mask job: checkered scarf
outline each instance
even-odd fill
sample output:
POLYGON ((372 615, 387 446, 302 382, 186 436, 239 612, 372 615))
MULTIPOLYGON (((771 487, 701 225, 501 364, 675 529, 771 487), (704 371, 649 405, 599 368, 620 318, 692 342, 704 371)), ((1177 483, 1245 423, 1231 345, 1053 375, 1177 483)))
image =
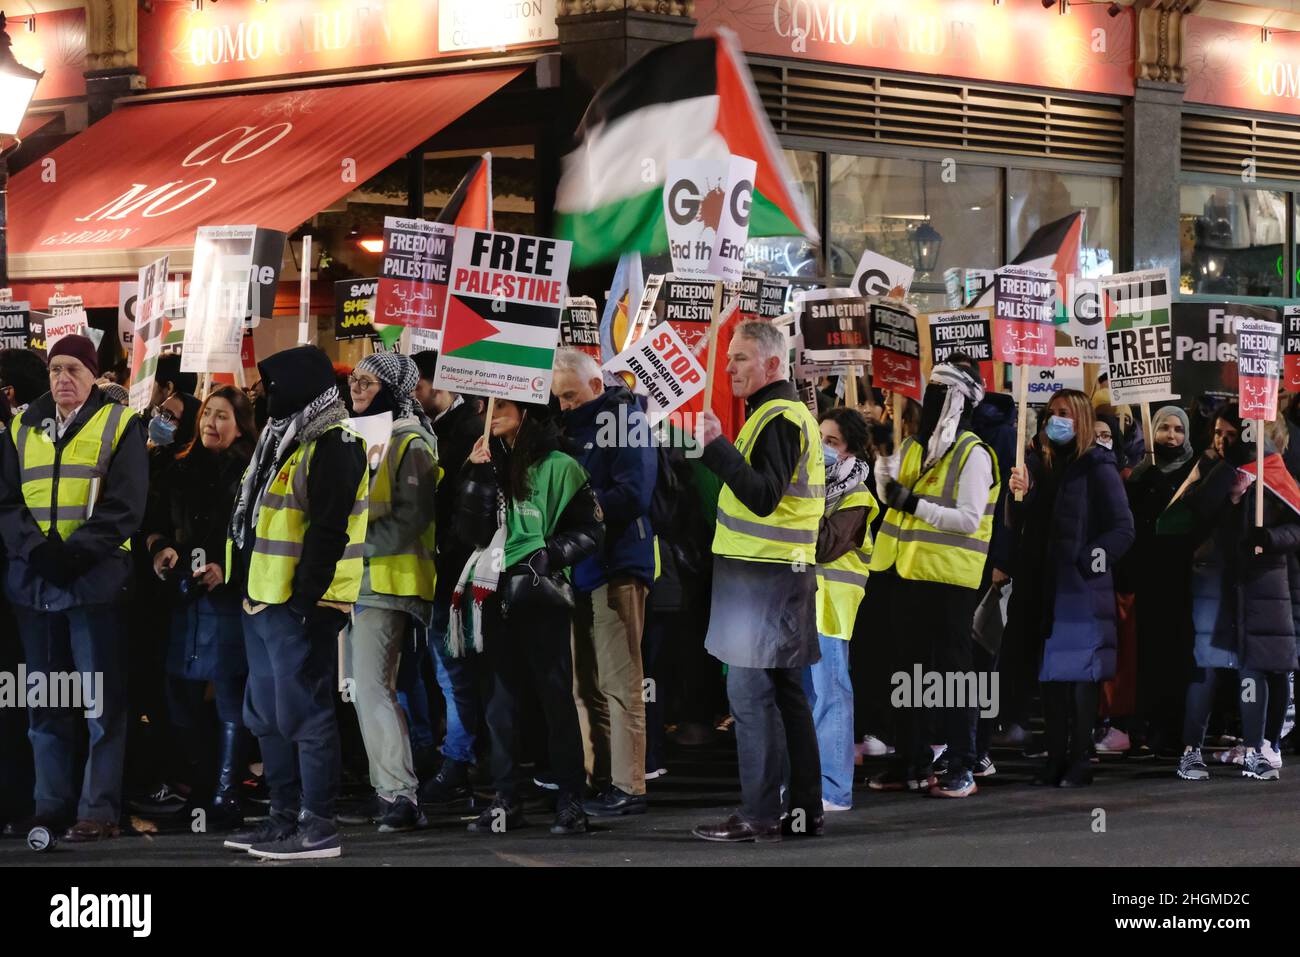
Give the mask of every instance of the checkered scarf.
POLYGON ((363 358, 354 370, 359 373, 365 372, 375 376, 387 388, 395 404, 394 420, 409 417, 423 418, 423 412, 418 407, 412 395, 420 379, 419 367, 407 356, 399 353, 383 351, 373 353, 363 358))

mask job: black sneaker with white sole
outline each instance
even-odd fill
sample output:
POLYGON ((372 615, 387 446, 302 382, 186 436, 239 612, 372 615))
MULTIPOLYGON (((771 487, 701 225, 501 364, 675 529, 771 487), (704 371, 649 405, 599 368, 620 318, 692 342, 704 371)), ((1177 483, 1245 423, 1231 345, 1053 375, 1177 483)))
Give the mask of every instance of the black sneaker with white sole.
POLYGON ((337 823, 349 826, 354 826, 380 823, 391 808, 393 802, 388 801, 373 792, 366 800, 357 805, 348 808, 337 815, 337 823))
POLYGON ((341 856, 340 832, 334 820, 316 815, 304 809, 299 814, 296 828, 293 833, 278 840, 253 845, 248 850, 249 854, 264 860, 283 861, 335 858, 341 856))
POLYGON ((378 829, 380 833, 397 833, 413 831, 428 826, 428 821, 426 817, 416 804, 404 797, 397 797, 387 808, 380 821, 378 829))
POLYGON ((171 814, 181 812, 187 806, 187 798, 166 784, 163 784, 159 790, 145 796, 133 798, 128 802, 132 810, 144 814, 171 814))
POLYGON ((1262 752, 1249 749, 1244 756, 1242 773, 1243 777, 1259 780, 1280 780, 1280 770, 1272 766, 1262 752))
POLYGON ((297 827, 298 812, 293 810, 276 810, 255 826, 230 835, 222 844, 225 848, 246 853, 253 846, 277 841, 289 836, 297 827))
POLYGON ((1210 775, 1199 748, 1184 752, 1180 759, 1178 768, 1176 773, 1179 778, 1191 781, 1204 780, 1209 779, 1210 775))
POLYGON ((977 778, 990 777, 996 775, 996 767, 990 755, 985 754, 977 760, 976 765, 972 772, 973 776, 977 778))

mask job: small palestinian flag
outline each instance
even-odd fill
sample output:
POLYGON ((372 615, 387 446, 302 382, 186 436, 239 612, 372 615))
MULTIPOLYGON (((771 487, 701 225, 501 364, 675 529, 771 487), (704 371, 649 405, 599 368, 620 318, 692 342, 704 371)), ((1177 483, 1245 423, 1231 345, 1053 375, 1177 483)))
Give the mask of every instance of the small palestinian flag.
POLYGON ((447 321, 444 326, 441 350, 444 355, 487 365, 522 367, 547 372, 553 365, 561 310, 551 306, 513 303, 505 313, 494 310, 495 299, 452 295, 448 297, 447 321))
POLYGON ((486 230, 493 230, 491 171, 491 153, 487 152, 478 159, 462 179, 446 205, 436 218, 437 222, 486 230))
POLYGON ((572 267, 579 268, 614 259, 631 250, 652 256, 668 250, 663 210, 663 193, 669 160, 726 159, 734 154, 754 159, 757 164, 749 230, 749 237, 802 235, 816 241, 817 232, 800 188, 790 171, 761 104, 735 36, 722 28, 715 35, 660 47, 645 55, 597 93, 576 134, 576 148, 565 157, 556 199, 556 235, 574 242, 572 267))

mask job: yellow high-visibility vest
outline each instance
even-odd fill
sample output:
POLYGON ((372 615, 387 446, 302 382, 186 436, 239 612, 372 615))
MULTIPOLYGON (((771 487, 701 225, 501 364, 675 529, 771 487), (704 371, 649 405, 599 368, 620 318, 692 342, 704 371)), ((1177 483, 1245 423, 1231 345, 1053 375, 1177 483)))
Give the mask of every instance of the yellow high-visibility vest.
POLYGON ((849 508, 862 507, 869 509, 863 546, 851 548, 843 555, 831 562, 817 565, 817 610, 818 630, 822 635, 848 640, 852 636, 857 610, 862 600, 869 573, 872 545, 870 526, 879 512, 879 505, 865 484, 861 484, 846 492, 836 505, 836 511, 849 508))
MULTIPOLYGON (((136 414, 125 406, 106 401, 61 449, 52 438, 53 425, 33 427, 16 418, 9 432, 17 451, 23 499, 28 510, 43 533, 48 535, 52 525, 64 541, 89 518, 118 443, 136 414)), ((130 551, 129 538, 119 546, 130 551)))
POLYGON ((749 463, 755 439, 763 427, 776 418, 785 418, 800 429, 800 454, 793 473, 775 510, 767 516, 758 516, 743 505, 728 486, 724 486, 718 499, 716 528, 712 548, 714 554, 745 560, 787 563, 814 563, 818 528, 825 507, 825 467, 818 424, 802 402, 774 398, 762 404, 746 422, 736 440, 735 446, 749 463))
MULTIPOLYGON (((299 446, 274 476, 262 497, 249 559, 247 578, 247 595, 254 602, 280 604, 290 600, 296 568, 302 556, 305 534, 309 525, 308 474, 316 439, 299 446)), ((322 600, 350 604, 355 603, 359 593, 363 570, 364 541, 368 517, 369 469, 359 479, 354 505, 347 521, 348 542, 322 600)), ((342 423, 335 423, 327 428, 343 430, 365 449, 365 438, 342 423)), ((233 542, 227 539, 226 575, 229 580, 233 542)))
MULTIPOLYGON (((436 581, 435 550, 435 520, 431 517, 417 539, 401 552, 394 554, 376 554, 367 559, 371 591, 383 594, 433 600, 436 581)), ((399 474, 401 462, 419 436, 413 433, 405 433, 399 441, 390 443, 387 453, 375 473, 370 490, 368 522, 390 515, 392 499, 392 476, 399 474)), ((414 453, 433 455, 425 442, 414 453)), ((433 496, 434 488, 419 489, 419 494, 433 496)), ((443 478, 443 470, 437 466, 438 482, 443 478)))
POLYGON ((922 475, 920 470, 924 449, 912 438, 905 439, 902 448, 902 462, 897 482, 912 489, 919 499, 950 508, 957 504, 959 478, 967 458, 978 445, 990 455, 993 479, 984 513, 975 532, 967 535, 935 529, 915 515, 892 508, 888 510, 876 541, 870 566, 870 571, 882 571, 894 566, 902 578, 950 584, 971 588, 979 587, 987 557, 999 489, 998 467, 995 453, 973 433, 962 432, 947 453, 922 475))

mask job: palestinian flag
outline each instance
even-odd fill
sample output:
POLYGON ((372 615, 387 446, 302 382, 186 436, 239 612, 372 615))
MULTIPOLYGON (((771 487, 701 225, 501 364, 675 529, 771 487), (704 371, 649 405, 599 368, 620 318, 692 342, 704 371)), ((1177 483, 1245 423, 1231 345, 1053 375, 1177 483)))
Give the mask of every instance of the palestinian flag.
MULTIPOLYGON (((1300 487, 1287 469, 1281 456, 1276 453, 1266 453, 1264 461, 1264 478, 1265 488, 1300 516, 1300 487)), ((1239 471, 1246 473, 1254 480, 1257 472, 1256 462, 1252 461, 1239 467, 1239 471)))
MULTIPOLYGON (((1019 254, 1009 265, 1019 265, 1039 269, 1049 269, 1055 271, 1059 282, 1063 284, 1067 274, 1078 274, 1084 213, 1077 211, 1062 218, 1042 226, 1033 233, 1019 254)), ((986 306, 991 309, 994 304, 994 285, 990 284, 970 306, 986 306)), ((1062 322, 1063 316, 1058 314, 1057 320, 1062 322)), ((1058 302, 1058 312, 1064 307, 1058 302)))
POLYGON ((434 221, 484 230, 493 230, 491 171, 491 153, 487 152, 478 159, 462 179, 446 205, 434 221))
POLYGON ((448 298, 440 352, 444 356, 487 365, 524 367, 546 372, 553 367, 561 310, 552 306, 534 305, 512 302, 505 312, 494 311, 495 299, 451 294, 448 298))
POLYGON ((556 236, 574 242, 572 268, 583 268, 635 250, 648 255, 668 252, 662 197, 670 160, 725 159, 734 154, 754 159, 757 165, 749 230, 750 237, 803 235, 816 242, 817 232, 800 189, 790 171, 759 100, 736 38, 729 30, 719 29, 716 34, 654 49, 597 92, 576 133, 576 148, 563 159, 563 170, 556 197, 556 236))

